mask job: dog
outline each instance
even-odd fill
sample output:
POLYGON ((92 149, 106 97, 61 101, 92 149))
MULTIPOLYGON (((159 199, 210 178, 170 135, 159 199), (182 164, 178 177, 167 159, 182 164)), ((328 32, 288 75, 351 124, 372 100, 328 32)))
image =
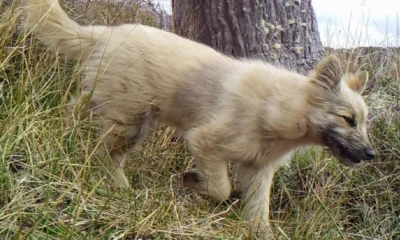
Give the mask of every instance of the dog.
POLYGON ((81 96, 73 103, 79 106, 87 99, 87 109, 98 115, 101 120, 103 133, 107 133, 104 139, 106 152, 112 158, 112 174, 119 187, 129 187, 129 182, 124 173, 125 156, 137 143, 144 139, 155 126, 162 123, 176 129, 184 138, 196 162, 196 170, 183 173, 183 184, 198 194, 217 202, 228 200, 233 189, 228 177, 228 160, 238 166, 238 189, 245 204, 243 208, 243 217, 262 229, 268 228, 270 187, 276 170, 289 161, 291 152, 298 148, 306 146, 325 146, 345 165, 354 166, 363 161, 370 161, 376 157, 365 127, 369 111, 363 99, 362 94, 368 82, 368 72, 342 73, 338 58, 331 54, 321 60, 310 74, 304 75, 254 59, 238 59, 222 54, 207 46, 159 29, 138 24, 126 24, 114 27, 98 26, 83 26, 70 19, 57 0, 27 0, 24 8, 25 24, 43 44, 69 59, 80 60, 85 72, 81 96))

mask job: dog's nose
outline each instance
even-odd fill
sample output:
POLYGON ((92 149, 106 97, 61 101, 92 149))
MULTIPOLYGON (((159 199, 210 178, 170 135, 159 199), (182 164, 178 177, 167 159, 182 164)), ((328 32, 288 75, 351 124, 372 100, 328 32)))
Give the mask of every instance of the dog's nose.
POLYGON ((365 153, 366 157, 366 160, 373 160, 375 157, 375 153, 373 149, 371 148, 367 148, 365 153))

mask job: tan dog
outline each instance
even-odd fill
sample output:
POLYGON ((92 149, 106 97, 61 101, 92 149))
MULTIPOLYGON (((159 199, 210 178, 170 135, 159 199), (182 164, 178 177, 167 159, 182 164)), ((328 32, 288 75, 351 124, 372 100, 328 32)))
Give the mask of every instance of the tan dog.
POLYGON ((342 75, 337 57, 330 56, 319 63, 312 74, 305 76, 257 60, 234 59, 223 55, 204 45, 180 37, 172 33, 141 25, 124 25, 116 27, 94 26, 81 26, 69 18, 56 0, 27 0, 26 23, 47 46, 72 59, 82 59, 85 72, 81 102, 86 96, 90 96, 90 108, 104 120, 103 127, 104 132, 110 131, 104 141, 116 167, 113 175, 120 186, 130 186, 124 174, 125 155, 137 142, 145 137, 154 125, 161 122, 177 129, 185 138, 196 161, 197 171, 185 173, 184 184, 198 193, 219 202, 228 199, 231 193, 231 184, 228 178, 227 160, 238 165, 239 189, 246 203, 243 210, 246 219, 256 221, 256 226, 264 222, 268 226, 269 204, 269 192, 274 173, 279 167, 287 162, 292 151, 301 146, 312 145, 327 146, 344 164, 351 165, 374 158, 374 152, 368 139, 365 124, 367 109, 361 95, 369 78, 366 72, 342 75))

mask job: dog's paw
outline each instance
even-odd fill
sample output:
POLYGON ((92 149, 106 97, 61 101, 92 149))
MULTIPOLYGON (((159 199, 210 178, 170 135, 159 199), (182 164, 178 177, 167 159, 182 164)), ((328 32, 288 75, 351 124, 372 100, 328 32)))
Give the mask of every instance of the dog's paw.
POLYGON ((230 196, 226 200, 218 201, 214 202, 216 206, 222 205, 225 206, 231 206, 236 209, 240 206, 240 202, 241 196, 242 195, 240 191, 236 190, 234 191, 232 191, 230 196), (235 204, 234 206, 231 204, 235 204))
POLYGON ((232 192, 230 196, 230 199, 234 201, 236 201, 236 200, 241 198, 242 196, 242 192, 239 190, 236 190, 232 191, 232 192))
POLYGON ((193 171, 188 171, 183 173, 182 180, 183 186, 187 188, 194 189, 196 188, 196 184, 197 185, 201 182, 199 174, 193 171))

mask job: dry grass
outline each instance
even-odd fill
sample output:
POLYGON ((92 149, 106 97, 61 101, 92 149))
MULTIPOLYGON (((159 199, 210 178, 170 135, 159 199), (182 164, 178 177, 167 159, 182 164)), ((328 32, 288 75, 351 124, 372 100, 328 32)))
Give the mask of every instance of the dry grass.
MULTIPOLYGON (((130 156, 127 173, 135 191, 117 191, 112 189, 100 160, 93 154, 97 146, 94 136, 95 126, 90 125, 90 120, 75 120, 72 129, 66 129, 63 124, 65 117, 65 107, 71 95, 77 94, 81 73, 74 63, 66 62, 43 50, 35 40, 26 38, 26 34, 18 31, 18 8, 9 7, 0 11, 0 181, 0 239, 248 239, 249 233, 238 217, 240 206, 237 202, 231 206, 216 206, 181 187, 179 180, 181 173, 192 165, 192 159, 181 140, 170 129, 160 129, 130 156)), ((367 98, 371 108, 371 125, 372 139, 379 152, 379 158, 371 164, 354 169, 345 168, 318 147, 295 155, 290 165, 277 173, 272 191, 271 219, 276 239, 400 239, 400 127, 399 106, 400 80, 399 73, 400 53, 391 48, 379 59, 371 57, 383 51, 376 49, 355 61, 356 54, 339 53, 345 62, 344 66, 357 67, 364 63, 374 79, 367 98)), ((111 24, 126 20, 130 22, 141 21, 147 24, 156 24, 150 16, 140 17, 140 9, 117 20, 113 17, 115 8, 101 5, 84 11, 91 11, 86 21, 111 24)), ((82 13, 71 8, 74 16, 79 17, 82 13)))

